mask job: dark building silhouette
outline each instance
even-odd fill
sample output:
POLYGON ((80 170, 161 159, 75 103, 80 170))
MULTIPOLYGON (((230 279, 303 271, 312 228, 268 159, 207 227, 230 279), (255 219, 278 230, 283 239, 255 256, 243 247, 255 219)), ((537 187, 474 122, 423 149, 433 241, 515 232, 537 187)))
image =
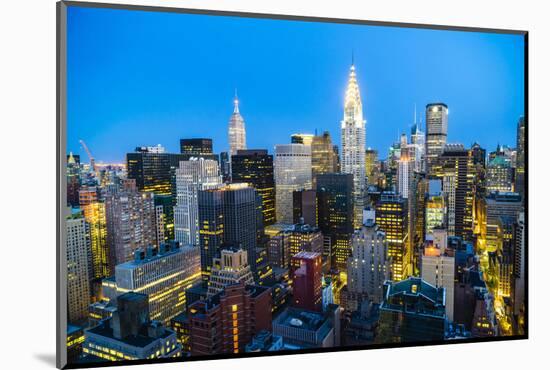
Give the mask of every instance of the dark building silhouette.
POLYGON ((236 155, 231 156, 232 183, 247 183, 255 188, 261 198, 263 221, 264 226, 272 225, 275 221, 275 186, 274 179, 273 156, 267 153, 267 150, 255 149, 256 150, 238 150, 236 155))
POLYGON ((313 226, 317 226, 317 198, 315 190, 303 190, 299 191, 293 191, 293 223, 297 224, 303 221, 306 224, 313 226))
POLYGON ((204 277, 209 275, 212 267, 213 259, 218 257, 222 244, 231 244, 239 247, 247 251, 249 263, 253 271, 256 272, 257 222, 258 199, 256 189, 246 184, 230 184, 219 188, 199 191, 198 196, 199 218, 199 231, 201 254, 201 266, 204 277))
POLYGON ((186 139, 180 139, 180 153, 195 156, 200 156, 198 157, 204 156, 213 155, 213 148, 212 139, 206 138, 188 138, 186 139))
POLYGON ((319 174, 317 177, 317 186, 316 190, 318 199, 318 225, 324 236, 330 238, 329 242, 325 244, 330 247, 324 251, 325 258, 329 261, 332 268, 337 268, 343 270, 347 268, 347 260, 351 252, 350 239, 353 232, 354 209, 353 204, 353 174, 344 174, 319 174))

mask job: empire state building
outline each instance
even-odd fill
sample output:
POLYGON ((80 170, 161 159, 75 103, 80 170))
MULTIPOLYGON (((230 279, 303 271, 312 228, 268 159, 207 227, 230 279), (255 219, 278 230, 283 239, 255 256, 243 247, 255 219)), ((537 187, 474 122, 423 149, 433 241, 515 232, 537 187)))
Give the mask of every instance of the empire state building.
POLYGON ((234 109, 233 113, 230 118, 229 122, 228 133, 229 140, 230 156, 236 155, 238 150, 246 150, 246 135, 245 124, 244 120, 239 111, 239 100, 235 94, 234 105, 234 109))
POLYGON ((365 161, 366 122, 363 118, 363 113, 360 92, 356 76, 355 67, 352 63, 350 70, 348 84, 345 96, 344 113, 344 117, 341 123, 341 173, 353 174, 353 181, 354 187, 353 191, 354 207, 354 224, 355 228, 359 227, 362 223, 362 215, 364 207, 366 186, 365 181, 366 176, 365 161))

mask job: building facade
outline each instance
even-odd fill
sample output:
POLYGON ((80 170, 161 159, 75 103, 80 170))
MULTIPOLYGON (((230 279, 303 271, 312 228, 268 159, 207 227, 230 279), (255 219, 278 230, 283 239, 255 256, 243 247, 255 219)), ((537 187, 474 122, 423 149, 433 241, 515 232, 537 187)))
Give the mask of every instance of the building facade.
POLYGON ((362 214, 365 202, 366 186, 365 152, 366 134, 366 121, 363 117, 362 103, 354 65, 351 65, 350 72, 345 96, 344 111, 344 116, 341 122, 341 172, 347 174, 353 174, 353 195, 354 217, 354 225, 358 227, 362 224, 362 214))
POLYGON ((274 165, 275 175, 276 199, 275 205, 276 207, 276 220, 280 223, 293 223, 293 192, 296 191, 311 189, 312 185, 311 152, 311 146, 300 144, 282 144, 275 146, 275 161, 274 165))

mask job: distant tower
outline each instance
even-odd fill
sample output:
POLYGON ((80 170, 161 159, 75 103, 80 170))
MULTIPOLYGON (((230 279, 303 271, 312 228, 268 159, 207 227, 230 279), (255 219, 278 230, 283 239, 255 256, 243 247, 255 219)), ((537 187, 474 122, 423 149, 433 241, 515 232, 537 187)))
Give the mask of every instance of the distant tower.
POLYGON ((435 161, 437 161, 438 156, 442 154, 447 140, 448 120, 448 108, 446 104, 440 103, 435 103, 426 105, 426 167, 428 174, 431 174, 431 168, 435 161))
POLYGON ((364 206, 365 190, 365 178, 366 176, 365 163, 366 122, 363 118, 363 113, 360 92, 356 77, 354 64, 352 62, 345 98, 344 113, 344 117, 341 123, 341 141, 342 145, 341 162, 341 173, 353 174, 354 190, 353 189, 354 206, 354 223, 357 228, 362 224, 362 214, 364 206))
POLYGON ((242 150, 246 149, 246 135, 245 124, 244 120, 239 111, 239 101, 236 93, 235 92, 234 105, 234 109, 233 113, 230 118, 228 131, 230 152, 230 156, 236 155, 238 150, 242 150))

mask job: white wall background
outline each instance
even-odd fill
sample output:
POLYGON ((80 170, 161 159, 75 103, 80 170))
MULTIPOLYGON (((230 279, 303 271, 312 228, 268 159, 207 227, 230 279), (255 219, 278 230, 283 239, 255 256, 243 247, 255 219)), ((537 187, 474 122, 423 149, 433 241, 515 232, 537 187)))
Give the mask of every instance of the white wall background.
MULTIPOLYGON (((55 355, 55 59, 55 0, 12 0, 2 2, 0 13, 0 200, 0 292, 0 337, 3 369, 24 369, 53 368, 55 355)), ((526 29, 530 31, 529 78, 530 178, 530 339, 525 341, 426 347, 248 359, 182 364, 155 365, 164 369, 206 369, 215 366, 219 369, 261 369, 302 368, 413 368, 462 369, 467 366, 482 369, 520 369, 531 365, 542 367, 548 346, 549 328, 547 311, 550 303, 546 277, 550 246, 543 229, 547 228, 548 201, 546 159, 550 124, 547 113, 550 97, 548 93, 550 60, 548 9, 544 1, 472 0, 325 1, 313 0, 155 0, 112 0, 110 2, 299 15, 499 28, 526 29)))

